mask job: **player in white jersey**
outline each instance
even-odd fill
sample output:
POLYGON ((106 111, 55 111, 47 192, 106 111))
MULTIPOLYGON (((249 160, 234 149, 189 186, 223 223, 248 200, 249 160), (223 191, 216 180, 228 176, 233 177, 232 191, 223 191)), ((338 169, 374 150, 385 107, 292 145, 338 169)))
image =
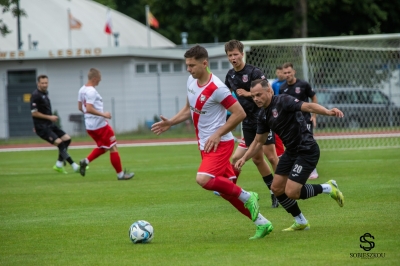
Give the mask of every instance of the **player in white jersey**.
POLYGON ((230 180, 236 178, 230 162, 230 157, 234 148, 234 139, 231 132, 245 117, 245 113, 242 107, 231 94, 231 93, 224 83, 210 72, 208 66, 208 55, 207 51, 204 47, 197 45, 186 51, 185 56, 187 71, 192 75, 188 78, 187 85, 187 100, 186 104, 175 116, 170 119, 160 116, 162 120, 152 125, 152 131, 158 135, 166 131, 172 126, 185 121, 190 117, 192 117, 198 141, 198 145, 201 153, 202 161, 198 170, 196 178, 197 183, 205 189, 219 192, 223 198, 230 202, 233 206, 255 223, 257 227, 255 235, 249 239, 256 239, 264 237, 270 233, 273 229, 272 223, 259 213, 258 194, 254 192, 247 192, 230 180), (231 111, 231 116, 226 121, 227 110, 231 111))
POLYGON ((108 112, 104 112, 103 107, 103 101, 101 96, 95 88, 101 81, 101 75, 100 71, 94 68, 90 68, 88 75, 88 82, 79 90, 78 99, 78 109, 84 113, 85 120, 85 124, 87 132, 97 144, 97 148, 93 149, 87 158, 80 161, 80 172, 82 176, 85 176, 86 166, 95 159, 107 151, 110 151, 110 161, 116 172, 118 180, 130 180, 134 175, 134 173, 130 173, 123 171, 120 156, 116 144, 117 144, 115 135, 113 129, 109 125, 106 119, 111 119, 111 114, 108 112))

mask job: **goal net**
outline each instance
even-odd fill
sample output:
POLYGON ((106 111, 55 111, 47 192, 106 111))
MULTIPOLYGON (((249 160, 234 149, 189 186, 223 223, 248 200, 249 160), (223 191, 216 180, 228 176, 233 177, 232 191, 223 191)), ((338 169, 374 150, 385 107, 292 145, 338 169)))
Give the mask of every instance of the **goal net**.
POLYGON ((317 116, 317 127, 314 131, 316 137, 322 148, 361 148, 385 146, 400 147, 400 34, 387 34, 385 35, 348 36, 321 38, 311 38, 264 41, 244 41, 246 52, 246 62, 261 68, 269 79, 275 79, 275 70, 277 66, 287 62, 293 63, 297 78, 307 81, 316 92, 319 103, 329 109, 335 107, 340 108, 345 114, 345 118, 317 116))

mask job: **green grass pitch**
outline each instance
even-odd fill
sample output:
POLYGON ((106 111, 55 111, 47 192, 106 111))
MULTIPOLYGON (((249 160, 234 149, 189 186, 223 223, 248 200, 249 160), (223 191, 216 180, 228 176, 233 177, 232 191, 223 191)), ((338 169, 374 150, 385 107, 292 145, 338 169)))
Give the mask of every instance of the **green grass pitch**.
MULTIPOLYGON (((342 209, 327 195, 323 194, 307 200, 299 200, 299 206, 311 225, 310 231, 294 232, 284 232, 280 231, 292 224, 293 219, 282 207, 271 209, 269 192, 250 160, 244 167, 238 183, 243 189, 259 192, 261 213, 273 223, 275 230, 263 239, 254 242, 247 239, 255 233, 255 225, 234 209, 229 203, 198 186, 194 180, 200 160, 200 155, 195 145, 166 146, 118 148, 124 165, 136 173, 135 177, 128 181, 117 181, 107 153, 92 163, 85 177, 72 172, 71 166, 66 166, 70 174, 64 175, 51 170, 56 158, 56 151, 0 152, 0 265, 297 265, 399 265, 400 261, 400 148, 352 150, 322 150, 318 170, 320 178, 309 183, 323 183, 331 179, 336 180, 345 197, 345 205, 342 209), (135 220, 148 220, 154 226, 155 236, 150 244, 132 244, 128 237, 128 228, 135 220), (360 237, 366 233, 373 235, 374 248, 368 252, 360 248, 360 237), (351 257, 352 253, 384 253, 384 258, 364 259, 351 257)), ((70 149, 71 156, 77 161, 86 156, 91 149, 70 149)))

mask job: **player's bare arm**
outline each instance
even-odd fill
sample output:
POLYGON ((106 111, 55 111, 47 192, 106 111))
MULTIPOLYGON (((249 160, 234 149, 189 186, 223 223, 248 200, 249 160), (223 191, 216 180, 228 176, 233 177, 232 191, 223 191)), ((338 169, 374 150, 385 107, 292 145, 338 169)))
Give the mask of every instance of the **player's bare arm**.
MULTIPOLYGON (((313 124, 314 128, 316 127, 317 115, 316 113, 312 113, 311 119, 310 119, 313 124)), ((311 96, 312 103, 318 103, 317 98, 317 97, 315 94, 312 98, 311 96)))
POLYGON ((36 111, 35 111, 33 112, 32 113, 32 117, 43 119, 50 120, 52 122, 57 122, 58 118, 57 116, 53 115, 46 115, 40 112, 36 111))
POLYGON ((254 140, 246 152, 243 156, 243 157, 238 160, 235 164, 235 168, 239 170, 241 169, 241 168, 245 163, 245 162, 251 158, 261 150, 264 144, 267 139, 269 132, 267 132, 263 134, 256 134, 256 136, 254 140))
POLYGON ((78 110, 83 113, 82 102, 79 101, 78 104, 78 110))
POLYGON ((251 97, 251 93, 250 92, 245 90, 246 89, 239 88, 236 90, 236 94, 239 96, 246 97, 251 97))
POLYGON ((104 112, 104 113, 99 111, 95 109, 93 105, 91 104, 86 103, 86 113, 87 113, 103 117, 109 119, 113 118, 112 117, 110 112, 104 112))
POLYGON ((327 116, 335 116, 340 118, 345 116, 344 115, 343 112, 336 108, 329 110, 322 106, 318 104, 314 103, 308 103, 304 102, 301 107, 301 111, 306 112, 314 113, 327 116))
POLYGON ((211 151, 212 150, 216 151, 222 136, 235 129, 238 124, 246 117, 246 114, 239 102, 235 102, 232 106, 228 108, 228 111, 231 112, 231 115, 225 124, 221 127, 213 134, 208 138, 206 142, 204 147, 204 151, 207 153, 211 151))
POLYGON ((178 124, 185 121, 191 117, 190 106, 188 100, 187 100, 185 105, 175 116, 170 119, 168 119, 160 114, 161 121, 158 122, 153 124, 151 128, 151 131, 157 135, 159 135, 164 132, 168 130, 171 126, 178 124))

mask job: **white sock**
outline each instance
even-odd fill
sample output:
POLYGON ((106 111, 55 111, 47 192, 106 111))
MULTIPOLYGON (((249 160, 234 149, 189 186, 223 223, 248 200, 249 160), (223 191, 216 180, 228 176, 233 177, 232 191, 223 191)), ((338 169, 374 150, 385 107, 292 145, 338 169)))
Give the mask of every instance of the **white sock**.
POLYGON ((60 168, 63 167, 63 161, 58 161, 57 159, 56 163, 56 167, 60 168))
POLYGON ((250 197, 250 193, 242 189, 242 190, 239 196, 239 200, 243 202, 244 204, 250 197))
POLYGON ((71 165, 75 171, 79 169, 80 166, 76 163, 75 162, 71 165))
POLYGON ((117 174, 118 178, 122 178, 124 174, 124 171, 121 171, 121 172, 117 174))
POLYGON ((87 158, 83 159, 85 160, 86 164, 89 164, 89 160, 87 158))
POLYGON ((307 224, 308 221, 307 220, 301 212, 299 215, 294 217, 296 222, 299 224, 307 224))
POLYGON ((264 217, 263 216, 261 213, 259 213, 257 219, 254 221, 255 225, 263 225, 269 222, 269 220, 264 217))
POLYGON ((321 185, 323 189, 323 193, 328 194, 332 191, 332 189, 331 185, 327 184, 321 184, 321 185))

